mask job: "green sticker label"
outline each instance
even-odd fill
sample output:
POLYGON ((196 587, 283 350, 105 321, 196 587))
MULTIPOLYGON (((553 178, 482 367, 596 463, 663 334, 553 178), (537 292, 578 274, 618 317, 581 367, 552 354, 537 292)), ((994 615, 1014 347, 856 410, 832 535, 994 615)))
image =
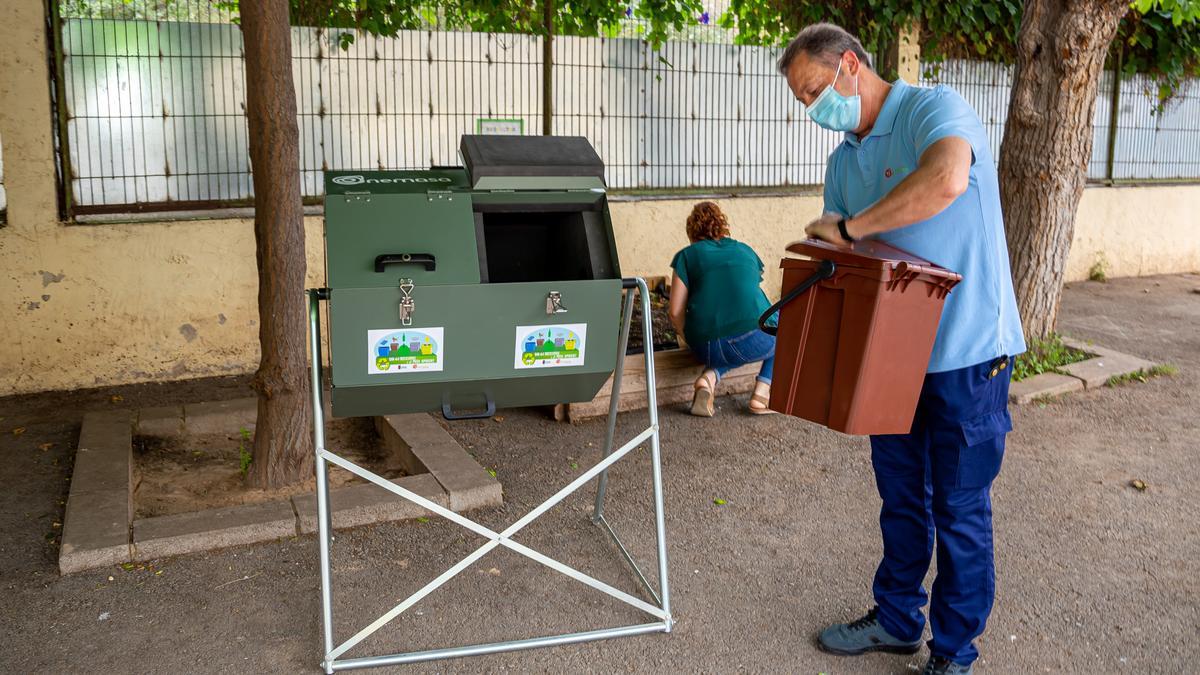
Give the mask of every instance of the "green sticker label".
POLYGON ((522 369, 579 366, 584 364, 585 358, 587 324, 566 324, 565 325, 517 326, 514 368, 522 369))
POLYGON ((368 330, 368 374, 377 374, 442 371, 445 357, 442 327, 434 328, 368 330))

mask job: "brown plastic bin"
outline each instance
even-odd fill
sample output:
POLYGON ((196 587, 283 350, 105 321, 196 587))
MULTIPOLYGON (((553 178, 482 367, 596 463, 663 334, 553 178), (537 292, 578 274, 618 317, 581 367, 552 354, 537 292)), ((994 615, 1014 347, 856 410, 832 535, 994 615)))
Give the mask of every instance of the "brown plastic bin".
POLYGON ((812 259, 783 258, 782 300, 766 312, 760 321, 763 330, 777 334, 774 372, 769 406, 772 410, 806 419, 847 434, 888 434, 909 432, 933 346, 945 298, 962 277, 956 273, 879 241, 863 240, 846 249, 813 239, 791 244, 786 250, 812 259), (780 310, 777 331, 765 323, 776 309, 780 310))

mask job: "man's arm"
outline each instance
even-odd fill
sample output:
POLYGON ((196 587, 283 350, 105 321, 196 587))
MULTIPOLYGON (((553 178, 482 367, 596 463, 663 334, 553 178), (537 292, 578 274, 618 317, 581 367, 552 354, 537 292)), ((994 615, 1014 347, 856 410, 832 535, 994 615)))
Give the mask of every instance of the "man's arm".
MULTIPOLYGON (((954 136, 940 139, 932 144, 920 157, 917 168, 882 199, 858 215, 846 221, 847 232, 855 239, 903 227, 932 217, 945 209, 967 189, 971 164, 973 159, 971 145, 963 138, 954 136)), ((807 235, 836 244, 845 244, 837 227, 840 215, 826 214, 805 227, 807 235)))

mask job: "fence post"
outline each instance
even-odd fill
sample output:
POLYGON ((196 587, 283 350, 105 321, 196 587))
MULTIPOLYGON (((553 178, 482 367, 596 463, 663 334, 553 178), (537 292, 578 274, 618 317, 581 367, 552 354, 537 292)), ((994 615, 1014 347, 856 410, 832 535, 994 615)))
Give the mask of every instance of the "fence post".
POLYGON ((1106 166, 1106 182, 1111 185, 1114 181, 1114 173, 1116 146, 1118 131, 1121 79, 1123 60, 1123 46, 1118 39, 1117 44, 1116 66, 1113 73, 1110 103, 1110 115, 1108 135, 1107 161, 1106 166))
POLYGON ((553 134, 553 36, 554 31, 553 0, 543 0, 543 18, 545 33, 543 40, 542 94, 543 100, 543 125, 542 134, 548 136, 553 134))
POLYGON ((913 18, 910 22, 900 28, 897 35, 896 46, 897 53, 896 64, 898 76, 908 82, 915 84, 919 82, 920 76, 920 24, 919 19, 913 18))
POLYGON ((56 117, 59 157, 60 177, 62 184, 59 196, 61 217, 70 221, 73 217, 74 202, 73 195, 73 180, 68 127, 70 112, 67 106, 65 81, 63 31, 58 0, 52 0, 49 4, 50 33, 48 37, 53 60, 52 66, 54 94, 54 110, 56 117))

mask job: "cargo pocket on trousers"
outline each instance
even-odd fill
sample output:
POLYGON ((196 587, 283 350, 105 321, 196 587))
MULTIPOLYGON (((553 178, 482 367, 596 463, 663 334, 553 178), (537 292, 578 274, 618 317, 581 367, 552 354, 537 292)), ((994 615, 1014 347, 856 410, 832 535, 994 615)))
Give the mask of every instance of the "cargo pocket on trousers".
POLYGON ((963 421, 960 426, 962 437, 962 445, 959 452, 956 481, 956 488, 980 488, 989 485, 999 473, 1004 453, 1006 434, 1012 430, 1012 422, 1007 408, 963 421))

